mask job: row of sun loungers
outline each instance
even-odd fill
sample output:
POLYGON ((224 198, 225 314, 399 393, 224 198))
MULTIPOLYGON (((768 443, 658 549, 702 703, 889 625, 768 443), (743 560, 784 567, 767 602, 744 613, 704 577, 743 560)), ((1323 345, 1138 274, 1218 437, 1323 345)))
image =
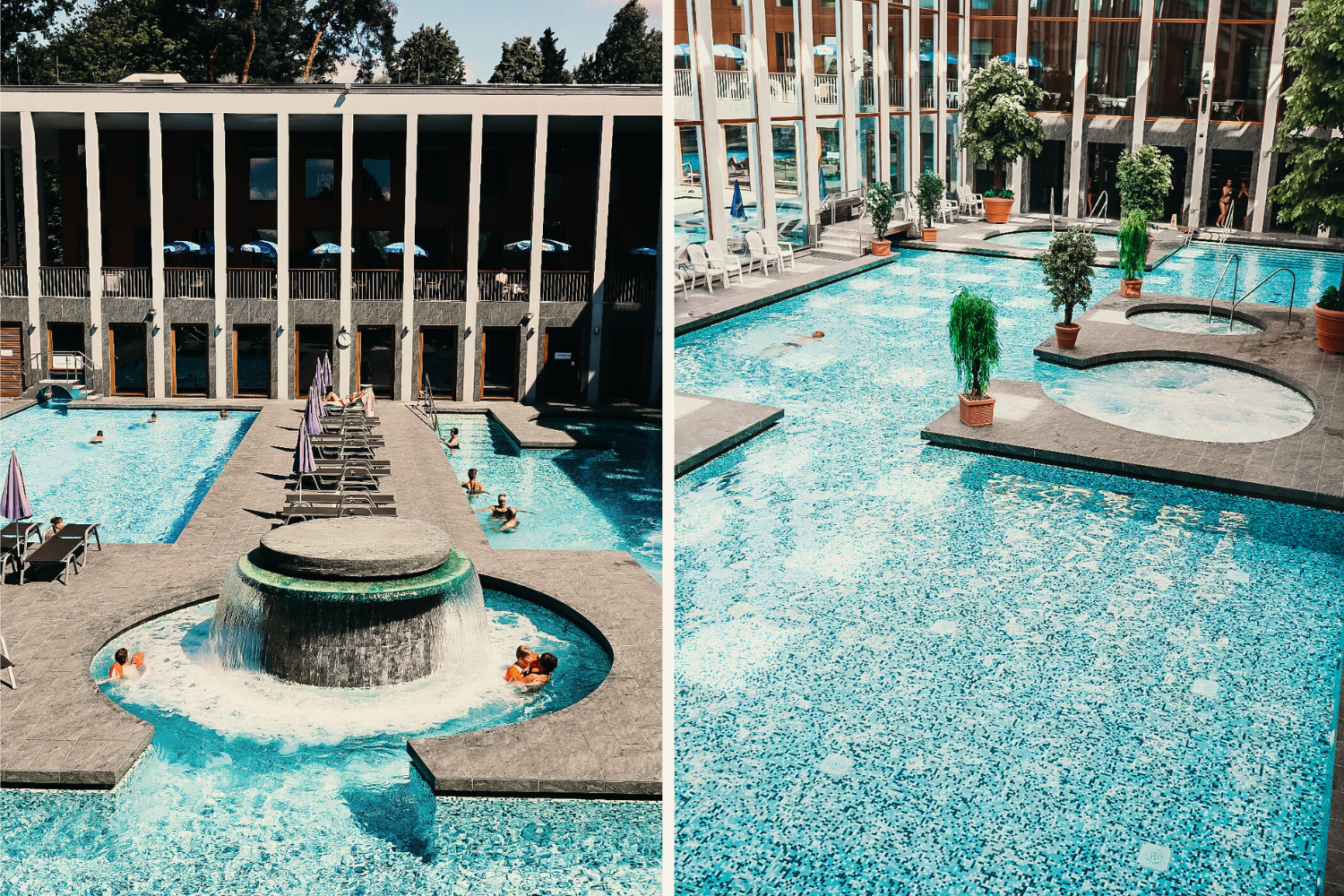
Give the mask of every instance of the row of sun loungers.
POLYGON ((379 491, 381 477, 391 475, 391 463, 376 457, 376 452, 385 447, 385 439, 374 431, 378 420, 366 416, 360 406, 349 406, 331 410, 323 420, 324 432, 312 438, 315 470, 296 477, 287 484, 288 492, 283 507, 277 515, 282 524, 354 516, 397 516, 395 496, 379 491))
POLYGON ((19 584, 23 585, 27 574, 37 568, 55 568, 57 581, 67 586, 70 573, 78 574, 84 567, 89 542, 91 537, 101 552, 101 543, 97 524, 66 524, 59 531, 43 537, 41 524, 36 522, 12 522, 0 530, 0 574, 12 565, 18 574, 19 584))

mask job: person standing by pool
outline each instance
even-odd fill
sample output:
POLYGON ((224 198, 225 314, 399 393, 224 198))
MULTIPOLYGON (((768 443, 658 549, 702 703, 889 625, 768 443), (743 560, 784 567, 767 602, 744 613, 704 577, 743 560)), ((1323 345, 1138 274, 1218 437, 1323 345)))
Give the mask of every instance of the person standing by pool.
POLYGON ((103 431, 99 430, 91 441, 91 444, 100 444, 104 442, 104 435, 103 431))
POLYGON ((1223 189, 1220 200, 1220 214, 1217 220, 1216 227, 1224 227, 1233 199, 1233 181, 1228 179, 1223 189))
POLYGON ((450 449, 460 449, 459 436, 458 437, 459 429, 454 427, 450 431, 450 438, 446 440, 440 438, 440 441, 450 449))
POLYGON ((477 478, 477 471, 474 467, 468 470, 468 480, 462 483, 462 487, 466 489, 468 495, 477 495, 484 494, 486 490, 483 484, 477 478))

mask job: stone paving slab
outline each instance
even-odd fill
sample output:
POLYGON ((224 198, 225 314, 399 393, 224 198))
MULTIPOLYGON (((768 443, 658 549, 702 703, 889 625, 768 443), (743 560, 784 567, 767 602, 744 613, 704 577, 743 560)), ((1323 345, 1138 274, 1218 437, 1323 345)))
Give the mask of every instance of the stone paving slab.
MULTIPOLYGON (((962 425, 955 406, 924 429, 920 437, 936 444, 1333 509, 1344 509, 1344 357, 1323 353, 1316 345, 1314 315, 1298 308, 1289 321, 1286 307, 1248 303, 1238 305, 1238 315, 1264 328, 1248 335, 1206 336, 1154 330, 1128 322, 1128 315, 1149 310, 1205 310, 1209 304, 1188 297, 1154 294, 1123 300, 1116 291, 1078 319, 1082 327, 1076 349, 1060 350, 1052 336, 1034 350, 1044 360, 1081 368, 1125 360, 1156 358, 1214 363, 1268 376, 1305 394, 1315 407, 1314 421, 1298 433, 1270 441, 1241 444, 1206 443, 1138 432, 1082 415, 1050 400, 1037 382, 993 381, 991 391, 999 400, 993 425, 973 428, 962 425)), ((1228 314, 1229 303, 1217 302, 1214 307, 1228 314)))
POLYGON ((768 429, 781 419, 784 413, 781 408, 676 392, 675 397, 674 454, 675 476, 679 477, 768 429))
MULTIPOLYGON (((487 414, 501 424, 520 447, 526 449, 610 448, 615 443, 610 439, 601 437, 591 438, 577 437, 563 430, 546 425, 542 421, 560 418, 581 419, 617 419, 661 423, 660 409, 634 405, 609 405, 581 406, 541 404, 527 405, 515 401, 459 402, 436 400, 435 407, 440 414, 487 414)), ((417 413, 425 413, 423 408, 415 406, 417 413)))

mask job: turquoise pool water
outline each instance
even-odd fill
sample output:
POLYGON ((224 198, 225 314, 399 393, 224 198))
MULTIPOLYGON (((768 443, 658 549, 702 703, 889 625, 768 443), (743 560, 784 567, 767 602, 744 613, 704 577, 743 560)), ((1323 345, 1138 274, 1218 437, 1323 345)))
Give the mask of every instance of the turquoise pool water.
POLYGON ((45 524, 53 516, 62 516, 67 522, 99 523, 102 541, 122 543, 170 543, 176 540, 257 415, 238 411, 221 420, 216 411, 158 410, 158 423, 148 424, 149 411, 69 409, 64 402, 54 402, 7 417, 0 426, 0 452, 7 462, 11 449, 17 448, 35 518, 45 524), (89 441, 101 429, 106 442, 95 446, 89 441))
POLYGON ((1200 335, 1224 336, 1231 335, 1244 335, 1259 332, 1259 327, 1238 319, 1228 320, 1226 314, 1220 317, 1194 312, 1145 312, 1131 315, 1127 319, 1133 324, 1154 329, 1200 335))
MULTIPOLYGON (((1048 248, 1054 235, 1048 231, 1017 231, 987 238, 988 242, 1008 246, 1026 248, 1048 248)), ((1117 237, 1110 234, 1092 233, 1098 253, 1118 253, 1117 237)))
MULTIPOLYGON (((1327 287, 1339 284, 1344 254, 1230 244, 1220 247, 1212 244, 1196 242, 1179 250, 1144 277, 1144 291, 1185 295, 1207 299, 1213 291, 1230 257, 1235 254, 1240 260, 1236 296, 1241 296, 1278 268, 1287 267, 1297 279, 1293 305, 1310 315, 1310 305, 1316 302, 1327 287)), ((1258 290, 1249 300, 1254 303, 1287 305, 1292 291, 1292 278, 1280 273, 1258 290)), ((1230 269, 1217 295, 1221 299, 1231 299, 1234 271, 1230 269)))
POLYGON ((211 666, 204 646, 214 602, 174 612, 119 637, 92 661, 94 675, 103 676, 114 648, 126 644, 145 651, 148 669, 141 680, 103 686, 110 698, 156 725, 154 742, 123 782, 111 793, 0 790, 7 835, 0 842, 0 891, 17 896, 96 893, 219 894, 455 894, 657 894, 661 886, 661 806, 635 802, 436 798, 409 764, 405 739, 489 727, 560 709, 589 693, 605 677, 610 661, 589 637, 566 620, 517 597, 486 591, 492 645, 500 660, 471 682, 433 681, 375 690, 330 690, 283 684, 253 672, 223 672, 211 666), (498 680, 520 641, 558 654, 561 674, 541 694, 520 694, 498 680))
POLYGON ((439 415, 441 435, 446 439, 452 426, 460 429, 461 450, 445 450, 460 481, 466 479, 468 469, 476 468, 488 494, 470 499, 473 508, 487 508, 501 491, 509 495, 509 505, 533 512, 522 514, 520 527, 510 532, 499 532, 486 511, 479 515, 491 545, 497 548, 572 550, 626 550, 660 582, 662 565, 661 429, 653 425, 615 421, 567 421, 550 425, 574 434, 613 440, 615 448, 562 450, 520 449, 499 422, 480 414, 439 415))
MULTIPOLYGON (((1034 263, 906 251, 889 265, 676 340, 678 390, 784 407, 778 426, 677 481, 676 809, 680 893, 1159 894, 1315 894, 1323 865, 1340 680, 1344 514, 935 448, 917 438, 920 428, 953 405, 955 388, 945 337, 950 299, 966 284, 999 303, 1005 379, 1048 379, 1054 369, 1031 356, 1054 322, 1034 263), (828 342, 777 355, 766 348, 820 327, 828 342)), ((1094 287, 1101 296, 1118 286, 1118 272, 1101 268, 1094 287)))

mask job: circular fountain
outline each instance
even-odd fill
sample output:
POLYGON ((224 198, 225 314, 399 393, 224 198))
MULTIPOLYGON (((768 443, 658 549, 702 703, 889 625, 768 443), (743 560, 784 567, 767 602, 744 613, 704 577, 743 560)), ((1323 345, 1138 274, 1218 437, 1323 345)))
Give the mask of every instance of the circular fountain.
POLYGON ((483 594, 473 563, 453 547, 446 533, 424 522, 404 519, 364 517, 311 521, 274 530, 263 537, 260 546, 238 560, 221 591, 211 631, 212 650, 225 668, 259 669, 289 682, 332 688, 378 687, 418 680, 448 667, 478 664, 489 645, 483 594))

